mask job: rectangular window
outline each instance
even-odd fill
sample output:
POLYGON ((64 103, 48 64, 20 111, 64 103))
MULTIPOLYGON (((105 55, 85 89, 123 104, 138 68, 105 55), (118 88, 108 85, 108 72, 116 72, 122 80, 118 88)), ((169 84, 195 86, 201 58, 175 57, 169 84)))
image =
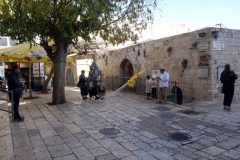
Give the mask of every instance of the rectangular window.
POLYGON ((8 38, 2 37, 0 37, 0 46, 8 46, 7 39, 8 38))
POLYGON ((88 77, 90 69, 89 67, 93 60, 91 59, 83 59, 81 60, 77 60, 77 76, 79 77, 81 73, 82 70, 85 70, 85 76, 88 77))
POLYGON ((16 45, 18 42, 18 41, 10 39, 10 46, 16 45))

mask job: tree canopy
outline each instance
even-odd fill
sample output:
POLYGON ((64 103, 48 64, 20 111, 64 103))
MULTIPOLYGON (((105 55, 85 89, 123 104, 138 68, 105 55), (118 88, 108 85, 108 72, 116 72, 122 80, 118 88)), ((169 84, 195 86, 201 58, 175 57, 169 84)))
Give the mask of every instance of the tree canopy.
POLYGON ((93 36, 100 36, 105 41, 114 44, 124 43, 127 40, 131 40, 136 41, 138 38, 138 32, 140 32, 147 27, 147 24, 154 18, 151 9, 156 8, 156 0, 10 0, 2 0, 0 11, 0 17, 1 25, 0 34, 3 35, 9 36, 22 42, 32 42, 36 36, 39 36, 43 42, 52 39, 56 42, 60 40, 67 44, 70 44, 76 42, 77 38, 80 37, 89 42, 93 36))
MULTIPOLYGON (((59 69, 64 69, 65 65, 65 59, 68 45, 77 43, 78 36, 79 37, 86 41, 90 41, 96 37, 101 37, 106 43, 117 44, 123 43, 128 40, 136 41, 140 32, 148 26, 146 25, 153 20, 153 15, 152 11, 156 6, 158 0, 0 0, 0 36, 10 36, 12 39, 17 40, 21 43, 24 42, 29 42, 31 43, 36 42, 36 37, 39 37, 40 41, 40 45, 44 47, 48 55, 54 64, 54 77, 59 69), (53 42, 55 46, 53 46, 48 42, 53 42), (55 65, 57 64, 61 64, 60 68, 55 65)), ((57 85, 63 85, 63 82, 58 82, 55 87, 60 87, 57 85)), ((64 81, 64 76, 59 74, 61 80, 64 81)))

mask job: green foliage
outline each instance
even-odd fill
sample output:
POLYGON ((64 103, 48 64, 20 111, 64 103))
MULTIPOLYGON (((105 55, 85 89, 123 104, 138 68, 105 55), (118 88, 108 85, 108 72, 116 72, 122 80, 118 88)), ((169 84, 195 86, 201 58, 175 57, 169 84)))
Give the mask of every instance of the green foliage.
POLYGON ((153 15, 152 11, 156 6, 156 0, 151 0, 147 1, 143 0, 1 0, 0 5, 0 20, 1 24, 0 29, 0 35, 4 36, 8 36, 20 42, 33 42, 36 36, 39 36, 41 40, 41 44, 47 51, 49 53, 49 48, 48 41, 53 40, 56 45, 60 42, 66 47, 70 44, 77 42, 77 38, 80 37, 87 41, 91 41, 95 36, 99 36, 108 43, 119 44, 129 40, 136 41, 138 38, 138 33, 147 28, 147 24, 153 20, 153 15))
POLYGON ((183 62, 182 60, 181 64, 183 68, 187 68, 188 60, 187 59, 183 59, 183 62))
POLYGON ((25 42, 35 43, 36 36, 40 38, 40 45, 44 47, 49 57, 53 61, 54 67, 54 76, 58 77, 53 86, 53 100, 52 104, 58 104, 65 103, 66 99, 64 93, 64 74, 63 70, 65 70, 67 49, 69 45, 77 43, 79 37, 86 41, 90 41, 98 36, 100 36, 106 43, 110 43, 114 45, 122 43, 128 40, 136 41, 138 38, 138 33, 147 28, 147 24, 153 20, 153 15, 152 11, 156 6, 156 0, 74 0, 0 0, 0 36, 9 36, 20 43, 25 42))

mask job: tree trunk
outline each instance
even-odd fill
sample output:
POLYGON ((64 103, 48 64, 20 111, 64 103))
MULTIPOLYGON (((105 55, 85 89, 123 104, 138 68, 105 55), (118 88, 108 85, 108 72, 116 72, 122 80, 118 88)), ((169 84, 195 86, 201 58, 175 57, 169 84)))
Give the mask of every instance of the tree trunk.
POLYGON ((49 93, 47 91, 47 87, 49 82, 52 77, 53 73, 54 69, 53 71, 53 65, 47 78, 48 79, 46 79, 42 89, 42 93, 49 93))
POLYGON ((63 42, 62 44, 61 42, 56 44, 57 47, 56 54, 54 54, 53 62, 54 64, 54 72, 53 85, 52 102, 53 105, 61 104, 66 103, 65 92, 65 75, 66 57, 67 47, 63 42))

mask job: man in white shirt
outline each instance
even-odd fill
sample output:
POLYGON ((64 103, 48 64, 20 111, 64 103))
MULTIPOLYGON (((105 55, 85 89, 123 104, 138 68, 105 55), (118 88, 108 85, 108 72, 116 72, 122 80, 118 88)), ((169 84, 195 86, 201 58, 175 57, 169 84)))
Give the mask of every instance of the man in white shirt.
POLYGON ((166 69, 162 68, 160 70, 159 82, 158 95, 159 102, 157 103, 162 103, 162 95, 164 95, 164 104, 166 104, 167 98, 167 92, 169 80, 169 74, 164 70, 166 69))

